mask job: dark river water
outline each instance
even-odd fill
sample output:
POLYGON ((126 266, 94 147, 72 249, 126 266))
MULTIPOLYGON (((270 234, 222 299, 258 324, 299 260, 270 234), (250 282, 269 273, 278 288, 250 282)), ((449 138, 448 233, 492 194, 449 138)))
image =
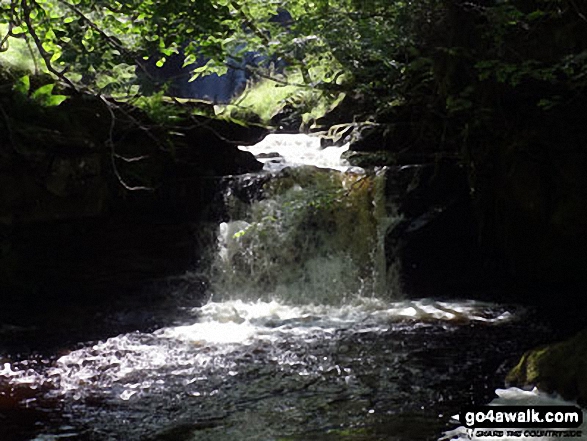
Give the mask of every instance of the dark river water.
POLYGON ((102 341, 83 343, 63 355, 33 356, 5 364, 0 374, 0 399, 5 401, 0 413, 1 440, 250 440, 312 440, 316 439, 409 440, 438 439, 443 431, 456 427, 448 421, 465 404, 489 402, 511 363, 524 347, 546 334, 544 329, 526 320, 523 309, 468 301, 444 302, 425 300, 388 303, 373 299, 358 299, 352 304, 342 306, 306 305, 289 306, 276 302, 251 302, 235 301, 213 302, 192 311, 193 319, 182 325, 162 328, 151 333, 131 332, 102 341), (21 400, 10 408, 8 401, 21 400))

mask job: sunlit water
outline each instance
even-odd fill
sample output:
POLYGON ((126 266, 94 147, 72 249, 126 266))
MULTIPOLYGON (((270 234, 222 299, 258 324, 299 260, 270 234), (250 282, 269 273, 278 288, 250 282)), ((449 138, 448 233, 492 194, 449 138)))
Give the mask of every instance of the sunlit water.
MULTIPOLYGON (((388 272, 377 244, 397 215, 378 202, 377 177, 364 178, 361 171, 349 170, 339 158, 341 150, 321 150, 316 139, 280 135, 248 150, 268 156, 266 172, 276 173, 273 187, 263 187, 265 196, 234 210, 245 216, 232 218, 219 226, 218 247, 212 266, 211 299, 201 307, 184 306, 183 322, 148 332, 129 332, 102 341, 82 342, 59 353, 34 355, 0 354, 0 441, 32 440, 209 441, 279 440, 406 440, 467 439, 467 432, 450 418, 464 405, 491 402, 506 371, 525 349, 544 338, 547 330, 533 322, 523 308, 472 301, 402 300, 388 272), (309 169, 293 173, 286 170, 303 163, 339 170, 334 175, 309 169)), ((497 391, 508 398, 527 395, 522 391, 497 391)))
MULTIPOLYGON (((15 436, 1 439, 34 439, 141 440, 211 440, 344 439, 432 439, 449 426, 450 415, 478 396, 490 398, 494 386, 491 376, 516 345, 511 343, 527 324, 520 322, 523 311, 476 302, 438 302, 430 300, 387 302, 372 299, 359 299, 345 306, 307 305, 290 306, 277 302, 214 301, 192 311, 194 319, 184 325, 163 328, 151 333, 130 333, 86 345, 45 363, 37 359, 6 363, 0 373, 0 386, 6 395, 26 397, 22 406, 39 412, 39 426, 27 430, 42 432, 35 437, 15 436)), ((12 430, 24 430, 13 423, 12 430)))

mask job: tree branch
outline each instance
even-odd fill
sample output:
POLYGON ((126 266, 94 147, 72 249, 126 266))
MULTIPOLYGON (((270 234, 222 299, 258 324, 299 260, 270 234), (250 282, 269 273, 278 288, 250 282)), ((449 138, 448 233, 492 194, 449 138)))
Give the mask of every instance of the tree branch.
MULTIPOLYGON (((32 38, 48 70, 64 82, 74 90, 77 91, 77 87, 64 75, 65 70, 63 71, 59 71, 52 66, 51 59, 51 55, 45 50, 39 37, 32 23, 31 16, 31 8, 27 1, 28 0, 21 0, 21 4, 24 15, 23 19, 32 38)), ((30 1, 37 7, 40 7, 32 0, 30 1)))
POLYGON ((133 52, 126 48, 118 38, 108 35, 95 23, 89 18, 76 6, 64 0, 59 0, 57 1, 71 10, 90 26, 94 30, 111 46, 120 51, 121 54, 124 54, 128 57, 133 60, 133 61, 149 79, 154 80, 153 76, 146 68, 143 61, 134 54, 133 52))
MULTIPOLYGON (((107 99, 100 95, 100 98, 106 106, 110 114, 111 118, 109 130, 109 138, 106 143, 110 149, 110 154, 113 171, 116 177, 119 182, 126 190, 131 191, 154 191, 154 188, 143 186, 132 186, 128 185, 122 177, 120 173, 116 164, 116 159, 122 157, 115 152, 115 146, 113 138, 114 130, 116 122, 116 116, 112 108, 112 104, 107 99)), ((134 160, 141 160, 139 159, 133 158, 133 160, 126 162, 131 162, 134 160)), ((146 157, 141 157, 139 158, 143 159, 146 157)))
POLYGON ((83 13, 80 9, 64 0, 59 0, 57 1, 70 9, 90 26, 94 30, 112 46, 124 53, 131 54, 121 43, 118 39, 107 34, 97 25, 83 13))
POLYGON ((580 9, 577 5, 574 0, 569 0, 570 3, 577 14, 583 21, 587 22, 587 17, 582 13, 580 9))
POLYGON ((10 20, 8 24, 8 29, 6 34, 0 42, 0 52, 4 52, 8 50, 8 46, 7 42, 9 37, 18 38, 25 37, 26 35, 24 32, 16 35, 13 31, 14 27, 15 17, 17 15, 16 11, 17 5, 17 0, 11 0, 10 11, 11 16, 10 20))

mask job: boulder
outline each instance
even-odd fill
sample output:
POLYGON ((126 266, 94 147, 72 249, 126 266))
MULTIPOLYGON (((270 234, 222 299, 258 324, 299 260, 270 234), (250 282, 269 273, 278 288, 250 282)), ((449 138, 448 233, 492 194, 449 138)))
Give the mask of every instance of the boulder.
POLYGON ((587 403, 587 329, 567 340, 557 343, 543 346, 529 351, 524 354, 519 362, 507 375, 506 382, 511 386, 522 387, 526 388, 535 386, 539 389, 548 393, 557 393, 567 400, 576 401, 584 407, 587 403))
POLYGON ((386 166, 392 166, 397 164, 397 160, 396 155, 388 151, 382 151, 364 152, 347 150, 342 156, 342 158, 347 160, 350 165, 365 168, 365 167, 386 166))

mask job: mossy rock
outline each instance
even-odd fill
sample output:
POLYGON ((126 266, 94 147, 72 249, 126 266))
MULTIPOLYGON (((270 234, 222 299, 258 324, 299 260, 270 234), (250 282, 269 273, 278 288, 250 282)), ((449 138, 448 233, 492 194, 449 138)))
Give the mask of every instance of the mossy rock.
POLYGON ((397 164, 396 156, 392 153, 387 151, 376 151, 372 152, 352 151, 350 150, 342 154, 342 158, 347 160, 352 166, 362 167, 389 166, 393 166, 397 164))
POLYGON ((527 386, 535 386, 548 393, 559 393, 564 399, 576 401, 582 405, 587 404, 587 330, 585 330, 568 340, 528 351, 522 357, 519 363, 511 370, 506 378, 506 382, 512 386, 522 387, 527 386))

